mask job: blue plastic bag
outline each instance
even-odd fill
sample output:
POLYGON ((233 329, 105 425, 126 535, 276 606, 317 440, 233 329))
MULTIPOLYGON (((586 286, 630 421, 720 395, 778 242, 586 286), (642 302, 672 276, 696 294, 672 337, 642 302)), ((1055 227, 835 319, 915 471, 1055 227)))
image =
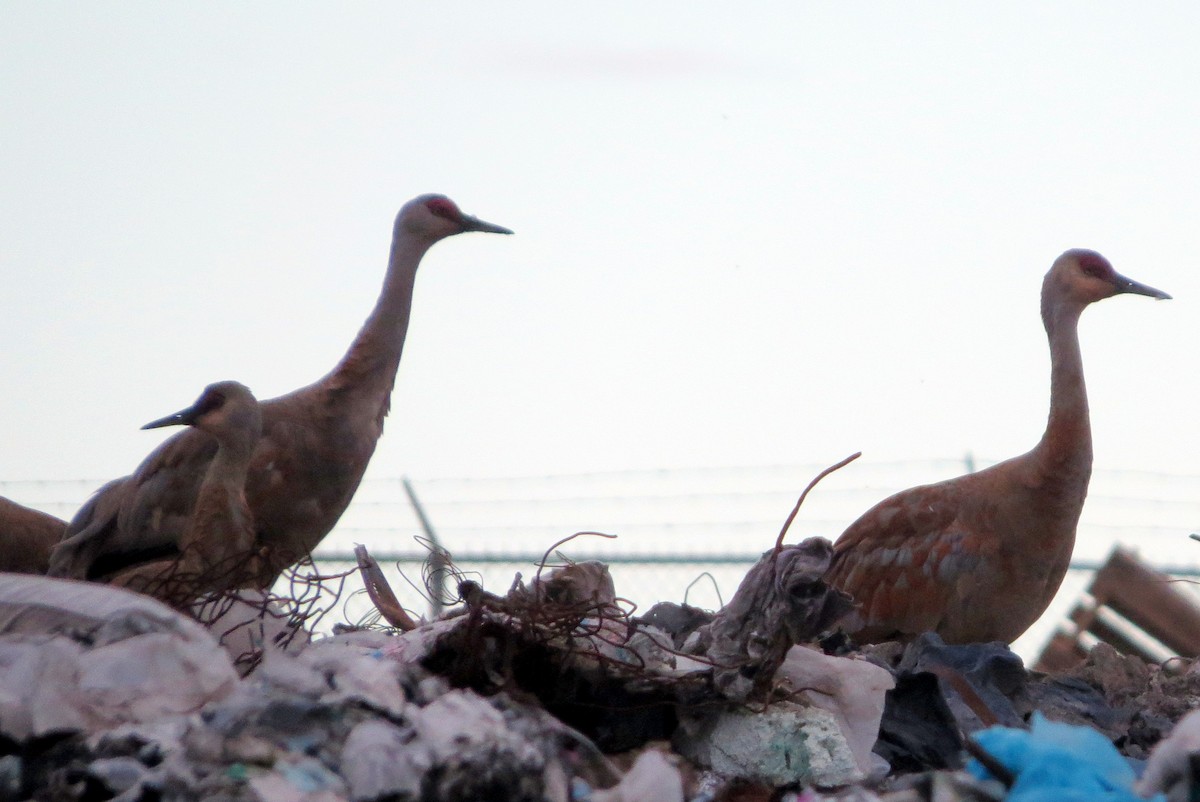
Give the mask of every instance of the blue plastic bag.
MULTIPOLYGON (((981 748, 1013 773, 1015 781, 1005 798, 1006 802, 1147 802, 1132 791, 1136 773, 1107 738, 1091 728, 1050 721, 1035 712, 1031 730, 995 727, 977 733, 972 737, 981 748)), ((996 778, 976 760, 971 760, 967 768, 977 779, 996 778)), ((1165 797, 1158 795, 1152 799, 1156 802, 1165 802, 1165 797)))

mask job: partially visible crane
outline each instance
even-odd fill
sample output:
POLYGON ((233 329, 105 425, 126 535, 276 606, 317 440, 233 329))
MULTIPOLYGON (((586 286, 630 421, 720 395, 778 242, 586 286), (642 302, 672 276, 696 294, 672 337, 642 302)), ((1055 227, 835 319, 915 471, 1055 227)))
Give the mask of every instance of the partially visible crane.
MULTIPOLYGON (((267 572, 273 576, 309 554, 334 525, 353 497, 381 434, 408 327, 416 272, 429 247, 446 237, 473 231, 512 234, 510 230, 465 214, 449 199, 441 195, 423 195, 405 204, 395 220, 389 263, 377 303, 342 360, 324 378, 281 397, 261 402, 263 433, 251 458, 246 484, 246 497, 255 522, 257 541, 267 551, 267 572)), ((105 484, 77 513, 51 557, 52 575, 83 578, 114 573, 124 567, 175 553, 192 515, 205 469, 217 449, 215 439, 190 428, 165 441, 130 475, 105 484)))
POLYGON ((257 545, 253 518, 244 492, 250 461, 262 431, 262 417, 259 403, 248 388, 238 382, 226 381, 209 385, 192 406, 141 427, 147 429, 184 424, 206 433, 217 442, 217 451, 205 470, 190 521, 178 541, 178 555, 125 568, 106 582, 162 597, 165 601, 190 602, 205 593, 250 587, 262 588, 269 579, 263 576, 263 557, 257 545))
POLYGON ((51 551, 57 542, 62 538, 67 526, 66 522, 52 515, 22 505, 0 496, 0 572, 10 572, 36 574, 44 574, 48 569, 51 551))
POLYGON ((1171 296, 1118 274, 1104 257, 1094 251, 1077 249, 1065 252, 1053 264, 1042 283, 1041 310, 1051 354, 1050 412, 1044 436, 1031 451, 980 471, 935 484, 907 489, 877 504, 846 529, 837 542, 828 582, 853 596, 859 608, 844 626, 859 643, 910 638, 931 630, 950 643, 1013 641, 1034 623, 1051 602, 1067 570, 1092 468, 1092 438, 1077 327, 1081 313, 1089 304, 1126 292, 1165 300, 1171 296))

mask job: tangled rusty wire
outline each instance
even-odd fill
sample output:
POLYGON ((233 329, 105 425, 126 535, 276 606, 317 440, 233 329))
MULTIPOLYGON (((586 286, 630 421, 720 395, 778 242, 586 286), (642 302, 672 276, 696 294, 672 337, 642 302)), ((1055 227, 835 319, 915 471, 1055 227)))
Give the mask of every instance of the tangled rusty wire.
MULTIPOLYGON (((556 674, 586 672, 589 681, 614 684, 685 704, 731 702, 763 705, 810 689, 778 689, 770 679, 796 638, 816 636, 805 628, 825 623, 825 595, 840 595, 807 576, 829 549, 828 541, 801 560, 796 558, 810 543, 784 547, 783 540, 804 499, 822 478, 859 457, 857 453, 820 473, 805 488, 774 543, 748 575, 732 601, 684 645, 636 618, 637 605, 617 595, 605 564, 573 561, 561 556, 553 565, 550 556, 566 543, 580 537, 615 537, 597 532, 578 532, 555 543, 544 553, 528 586, 518 572, 506 595, 492 593, 456 566, 446 551, 438 549, 421 571, 425 595, 459 606, 441 619, 466 619, 440 632, 433 656, 422 661, 426 667, 446 676, 453 684, 479 690, 518 687, 538 693, 556 674), (757 678, 745 693, 731 693, 728 682, 714 685, 710 675, 739 676, 748 672, 757 678), (780 578, 798 572, 790 582, 815 584, 813 591, 791 599, 791 587, 780 578), (793 613, 799 616, 795 622, 778 618, 793 613), (771 642, 769 661, 761 646, 771 642), (455 587, 454 595, 442 589, 455 587)), ((378 565, 361 546, 356 549, 360 569, 378 617, 397 630, 409 631, 421 624, 401 608, 378 565)))
MULTIPOLYGON (((554 665, 582 667, 589 664, 604 673, 651 683, 678 684, 679 678, 659 674, 636 647, 638 638, 650 639, 635 622, 636 603, 616 595, 606 566, 599 563, 572 561, 559 553, 552 564, 551 557, 563 544, 580 537, 616 537, 598 532, 578 532, 553 544, 539 561, 533 580, 526 586, 519 572, 505 596, 487 592, 480 581, 458 567, 443 549, 436 555, 437 565, 426 564, 422 574, 429 597, 440 587, 456 589, 453 595, 444 591, 445 602, 460 606, 445 617, 467 619, 451 634, 449 651, 458 654, 450 673, 486 675, 494 687, 513 685, 514 665, 522 654, 536 654, 554 665), (488 666, 477 664, 486 658, 492 661, 488 666)), ((355 550, 366 588, 379 616, 393 629, 407 631, 418 627, 417 621, 402 609, 377 563, 360 545, 355 550)), ((707 664, 704 655, 689 655, 677 649, 669 638, 656 638, 649 650, 672 660, 677 656, 707 664)), ((463 684, 474 684, 460 675, 463 684)))
MULTIPOLYGON (((258 554, 234 554, 210 564, 186 554, 125 570, 110 579, 110 583, 154 597, 204 625, 232 655, 236 669, 245 676, 261 662, 265 649, 272 648, 285 649, 298 639, 307 640, 322 619, 337 606, 343 594, 346 579, 354 570, 321 575, 309 555, 292 561, 275 578, 262 569, 258 554)), ((276 561, 285 562, 276 555, 276 561)))

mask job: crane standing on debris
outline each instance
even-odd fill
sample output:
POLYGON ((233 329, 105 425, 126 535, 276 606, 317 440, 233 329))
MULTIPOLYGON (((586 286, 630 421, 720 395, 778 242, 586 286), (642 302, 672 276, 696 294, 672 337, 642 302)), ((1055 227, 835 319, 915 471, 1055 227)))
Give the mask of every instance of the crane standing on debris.
POLYGON ((852 595, 860 607, 845 626, 860 643, 909 638, 931 630, 950 643, 1012 641, 1033 624, 1050 603, 1067 569, 1092 468, 1092 447, 1088 407, 1077 328, 1080 315, 1088 304, 1125 292, 1166 300, 1167 294, 1117 274, 1107 260, 1093 251, 1078 249, 1061 254, 1047 274, 1042 287, 1041 310, 1051 352, 1051 400, 1047 428, 1040 442, 1029 452, 976 473, 903 491, 879 503, 854 522, 836 542, 833 563, 827 578, 832 585, 852 595))
POLYGON ((67 525, 65 521, 43 512, 29 508, 0 496, 0 572, 44 574, 48 567, 51 550, 62 537, 67 525))
POLYGON ((207 433, 217 442, 217 451, 209 463, 198 493, 191 518, 178 542, 178 557, 162 559, 124 569, 109 581, 113 584, 157 595, 169 601, 190 601, 206 592, 249 587, 262 587, 269 578, 262 577, 262 556, 257 548, 254 521, 244 491, 251 459, 263 428, 260 405, 249 389, 238 382, 226 381, 209 385, 192 406, 142 426, 143 430, 183 424, 207 433))
MULTIPOLYGON (((409 322, 416 273, 423 255, 440 239, 470 231, 512 234, 510 230, 465 214, 449 199, 440 195, 423 195, 407 203, 396 217, 389 263, 379 301, 343 358, 327 376, 285 396, 261 402, 263 433, 251 460, 245 493, 256 524, 258 542, 268 551, 272 576, 307 555, 332 528, 353 497, 382 432, 409 322)), ((190 427, 157 447, 133 474, 101 487, 74 517, 51 559, 51 574, 80 578, 113 573, 122 567, 174 553, 192 515, 202 478, 216 450, 216 440, 190 427)))

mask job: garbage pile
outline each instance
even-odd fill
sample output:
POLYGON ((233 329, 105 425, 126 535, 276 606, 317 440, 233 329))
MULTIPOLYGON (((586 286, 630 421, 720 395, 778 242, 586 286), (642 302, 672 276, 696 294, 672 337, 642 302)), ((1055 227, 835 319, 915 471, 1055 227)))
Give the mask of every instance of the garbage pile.
POLYGON ((622 607, 606 566, 593 562, 569 564, 496 596, 471 581, 460 583, 460 605, 431 623, 411 621, 399 629, 350 629, 312 640, 259 635, 257 659, 248 663, 209 626, 150 598, 117 588, 43 577, 4 575, 0 587, 0 800, 256 800, 260 802, 354 800, 595 802, 757 800, 981 800, 1193 798, 1200 724, 1200 671, 1182 664, 1172 673, 1101 645, 1077 668, 1056 676, 1029 672, 1003 644, 945 645, 935 635, 858 650, 836 637, 818 640, 849 607, 849 598, 822 582, 832 552, 828 540, 814 538, 765 552, 726 607, 714 613, 666 602, 636 617, 622 607))

